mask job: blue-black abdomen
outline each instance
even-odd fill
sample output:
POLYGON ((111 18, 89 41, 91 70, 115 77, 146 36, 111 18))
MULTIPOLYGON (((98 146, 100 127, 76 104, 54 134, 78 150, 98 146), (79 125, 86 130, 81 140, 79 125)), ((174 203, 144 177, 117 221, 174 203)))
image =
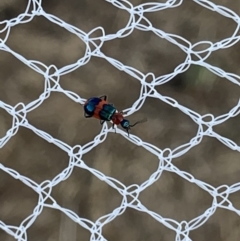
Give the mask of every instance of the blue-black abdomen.
POLYGON ((88 99, 84 106, 84 110, 87 115, 89 116, 93 116, 96 108, 97 105, 98 107, 98 104, 103 100, 97 97, 93 97, 93 98, 88 99))

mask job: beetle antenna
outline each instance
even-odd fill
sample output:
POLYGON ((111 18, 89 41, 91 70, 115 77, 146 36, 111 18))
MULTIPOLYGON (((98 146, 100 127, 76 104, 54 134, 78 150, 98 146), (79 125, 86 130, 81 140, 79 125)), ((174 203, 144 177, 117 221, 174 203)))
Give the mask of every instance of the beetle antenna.
POLYGON ((139 121, 138 121, 132 125, 128 125, 131 127, 132 127, 140 123, 143 123, 147 121, 147 118, 145 118, 143 119, 139 121))

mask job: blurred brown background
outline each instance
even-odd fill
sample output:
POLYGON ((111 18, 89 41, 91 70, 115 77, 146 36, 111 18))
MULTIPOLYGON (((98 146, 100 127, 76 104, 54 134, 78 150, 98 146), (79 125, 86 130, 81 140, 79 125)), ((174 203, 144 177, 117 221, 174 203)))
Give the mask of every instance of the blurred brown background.
MULTIPOLYGON (((74 35, 43 17, 35 17, 30 23, 15 26, 11 30, 7 45, 26 58, 40 61, 47 65, 54 64, 59 68, 75 62, 85 54, 85 44, 74 35)), ((211 113, 217 116, 225 113, 238 103, 239 88, 225 79, 216 76, 206 69, 193 66, 183 74, 179 75, 169 83, 157 87, 159 93, 175 98, 181 104, 201 114, 211 113)), ((62 76, 60 82, 63 88, 73 91, 83 98, 105 94, 119 110, 129 108, 139 96, 140 85, 137 80, 118 70, 103 59, 93 57, 86 65, 69 74, 62 76)), ((135 146, 120 135, 110 133, 105 141, 83 157, 85 163, 109 176, 116 178, 127 185, 144 183, 158 166, 158 159, 143 148, 135 146)), ((40 138, 28 129, 20 128, 18 132, 0 151, 0 162, 39 183, 47 179, 51 180, 68 165, 68 155, 55 146, 40 138)), ((130 36, 106 42, 102 48, 103 53, 119 60, 126 65, 132 66, 145 73, 152 72, 157 76, 170 73, 186 58, 185 53, 175 46, 151 33, 135 30, 130 36)), ((189 221, 201 214, 212 205, 212 197, 194 184, 189 183, 175 174, 164 172, 158 181, 141 193, 139 198, 146 207, 167 218, 189 221)), ((72 101, 61 93, 52 93, 50 97, 38 108, 31 112, 27 117, 30 123, 72 146, 78 144, 83 145, 92 140, 102 128, 97 120, 84 119, 82 106, 72 101)), ((194 43, 202 40, 219 41, 232 35, 237 25, 233 21, 198 5, 192 1, 187 0, 177 8, 146 14, 154 26, 167 32, 177 34, 194 43)), ((115 190, 86 171, 76 167, 71 176, 65 181, 53 188, 52 195, 59 204, 74 211, 80 216, 95 221, 121 204, 121 196, 115 190)), ((174 148, 187 142, 196 135, 197 126, 188 116, 156 99, 148 98, 142 109, 128 118, 133 122, 147 116, 148 122, 135 127, 132 132, 144 140, 161 148, 174 148)), ((204 137, 202 142, 180 158, 173 161, 176 166, 215 187, 225 184, 231 185, 240 181, 240 170, 239 153, 231 150, 214 138, 204 137)), ((87 32, 98 26, 102 26, 107 34, 115 33, 126 25, 129 15, 123 11, 102 0, 61 0, 43 0, 43 7, 46 12, 57 16, 63 20, 87 32)), ((15 106, 18 102, 28 103, 34 100, 43 92, 44 78, 8 53, 0 51, 0 100, 15 106)), ((175 241, 175 233, 156 221, 148 215, 128 208, 125 213, 104 227, 103 234, 107 240, 151 241, 155 240, 168 241, 175 241)), ((0 170, 0 219, 7 224, 19 226, 23 219, 31 214, 38 201, 38 196, 29 188, 0 170)), ((89 240, 91 234, 59 211, 46 208, 28 230, 28 241, 67 241, 89 240)), ((195 241, 237 241, 240 237, 240 217, 229 210, 219 209, 204 225, 190 233, 189 237, 195 241)), ((233 47, 217 51, 208 58, 207 62, 240 76, 239 59, 240 44, 236 43, 233 47)), ((25 10, 27 1, 23 0, 0 1, 0 20, 8 20, 17 16, 25 10)), ((213 129, 220 134, 231 139, 240 145, 239 128, 240 117, 236 117, 213 129)), ((0 134, 2 138, 11 126, 11 117, 1 108, 0 113, 0 134)), ((235 0, 220 0, 214 2, 225 6, 240 14, 240 5, 235 0)), ((240 208, 239 191, 229 197, 235 207, 240 208)), ((0 230, 0 241, 11 241, 15 239, 0 230)), ((148 1, 132 0, 133 6, 148 1)))

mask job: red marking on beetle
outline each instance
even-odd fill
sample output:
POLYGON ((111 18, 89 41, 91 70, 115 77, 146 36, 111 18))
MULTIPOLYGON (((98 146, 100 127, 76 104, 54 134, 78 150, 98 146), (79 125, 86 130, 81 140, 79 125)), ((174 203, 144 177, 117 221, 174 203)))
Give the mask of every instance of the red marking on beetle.
POLYGON ((101 119, 100 115, 99 114, 102 109, 103 109, 103 105, 108 104, 108 102, 103 100, 100 102, 99 103, 95 108, 93 117, 98 118, 96 119, 101 119))
POLYGON ((113 123, 113 124, 118 125, 123 121, 124 117, 123 118, 123 113, 121 112, 117 112, 119 113, 115 113, 112 117, 111 119, 113 123))

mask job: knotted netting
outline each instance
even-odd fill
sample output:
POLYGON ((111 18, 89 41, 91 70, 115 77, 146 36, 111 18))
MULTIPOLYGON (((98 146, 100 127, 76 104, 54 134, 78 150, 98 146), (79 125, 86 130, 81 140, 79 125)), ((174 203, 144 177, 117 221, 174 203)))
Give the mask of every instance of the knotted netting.
MULTIPOLYGON (((4 61, 8 64, 1 67, 2 95, 0 105, 2 110, 1 139, 0 179, 1 203, 0 216, 1 240, 132 240, 209 240, 238 240, 240 207, 230 196, 240 191, 238 156, 232 153, 240 150, 238 143, 224 136, 216 127, 239 115, 240 107, 238 88, 240 75, 213 64, 208 61, 215 52, 230 48, 239 43, 240 16, 228 8, 206 0, 147 2, 119 0, 92 1, 92 5, 97 5, 95 12, 87 13, 87 1, 75 6, 72 1, 67 4, 73 4, 72 11, 61 17, 47 11, 41 0, 29 0, 22 11, 13 18, 11 11, 11 3, 1 3, 2 13, 5 8, 10 11, 1 22, 1 36, 0 47, 2 56, 1 65, 4 61), (158 15, 168 10, 181 7, 186 2, 228 19, 228 23, 224 25, 215 21, 217 27, 229 35, 217 41, 203 40, 193 41, 174 33, 175 27, 166 21, 164 30, 158 27, 158 15), (214 78, 219 77, 229 84, 226 88, 220 84, 222 93, 229 93, 230 105, 224 105, 225 98, 219 95, 212 95, 216 101, 218 110, 225 109, 217 114, 202 109, 196 111, 188 106, 200 104, 187 97, 178 101, 180 92, 185 93, 181 88, 177 89, 176 99, 162 92, 165 85, 171 83, 180 75, 188 71, 193 66, 201 69, 201 76, 205 82, 194 90, 193 97, 205 87, 209 92, 213 87, 214 78), (127 119, 140 118, 145 115, 149 121, 133 128, 129 137, 125 131, 120 128, 115 132, 107 122, 101 127, 97 120, 84 119, 82 106, 89 97, 109 94, 109 102, 117 101, 116 108, 122 108, 127 119), (101 11, 101 4, 105 4, 102 9, 107 16, 109 10, 115 9, 125 14, 126 22, 119 28, 106 31, 100 24, 89 30, 91 14, 96 15, 101 11), (47 37, 54 29, 48 31, 36 23, 31 30, 21 29, 20 33, 13 30, 20 25, 25 26, 38 17, 42 17, 47 22, 58 26, 67 31, 67 36, 59 34, 54 40, 47 37), (144 32, 150 37, 143 40, 143 49, 133 53, 129 50, 137 43, 119 45, 135 31, 144 32), (140 58, 153 59, 151 63, 159 70, 167 62, 174 61, 178 62, 168 73, 160 74, 151 72, 140 58), (106 51, 114 47, 106 44, 118 39, 117 46, 126 58, 111 57, 106 51), (74 15, 79 16, 80 7, 86 10, 86 19, 78 27, 70 23, 74 15), (186 165, 191 166, 196 161, 192 169, 179 165, 179 160, 184 160, 191 151, 201 144, 205 148, 201 151, 195 151, 186 165), (34 59, 28 52, 28 42, 32 37, 34 41, 39 41, 37 46, 33 47, 40 57, 34 59), (41 59, 43 51, 50 52, 60 63, 54 64, 50 58, 45 61, 41 59), (217 168, 222 166, 221 173, 223 177, 221 184, 216 181, 205 181, 205 179, 212 178, 221 170, 217 168), (217 215, 217 210, 224 210, 237 214, 232 224, 227 214, 217 215), (215 145, 203 142, 209 137, 221 143, 220 150, 216 151, 215 145), (170 134, 165 132, 168 128, 179 135, 177 143, 168 138, 170 134), (53 218, 52 214, 42 216, 46 210, 57 210, 62 218, 53 218), (11 181, 15 179, 27 188, 31 195, 24 191, 20 200, 16 195, 21 195, 22 186, 11 181), (94 62, 94 58, 104 60, 105 65, 101 62, 96 62, 99 67, 96 70, 93 63, 87 70, 83 67, 94 62), (38 28, 43 30, 46 40, 40 37, 33 38, 38 28), (219 219, 223 221, 228 220, 223 225, 230 230, 216 229, 219 219), (158 52, 167 52, 172 57, 164 62, 165 56, 154 56, 158 52), (72 55, 75 59, 66 64, 62 56, 72 55), (30 206, 31 210, 16 217, 24 206, 30 206), (35 174, 27 165, 37 165, 37 159, 40 163, 35 174), (41 224, 54 228, 54 231, 41 231, 41 224), (74 176, 70 184, 61 187, 56 195, 56 188, 69 180, 74 176), (217 159, 213 169, 207 165, 212 159, 217 159), (51 47, 41 46, 41 41, 51 42, 51 47), (204 195, 204 204, 198 209, 198 202, 204 195), (216 153, 205 161, 207 151, 216 153), (107 81, 99 79, 101 74, 105 76, 110 73, 107 81), (139 156, 134 158, 136 148, 141 148, 139 156), (104 211, 95 207, 88 208, 93 204, 104 207, 104 211), (128 82, 123 82, 122 77, 118 72, 124 73, 128 82), (86 71, 94 72, 92 77, 86 78, 86 71), (8 83, 11 87, 11 98, 8 100, 8 83), (133 103, 124 106, 129 95, 133 103), (128 216, 121 221, 116 221, 127 212, 128 216), (60 221, 60 227, 56 231, 53 225, 60 221), (202 230, 199 235, 191 236, 197 229, 202 230), (20 62, 26 66, 18 67, 13 61, 20 62), (178 193, 189 198, 183 202, 178 193), (143 58, 145 49, 153 49, 143 58), (62 97, 47 103, 60 93, 62 97), (11 197, 7 197, 7 189, 12 189, 11 197), (11 125, 7 128, 6 120, 10 117, 11 125), (25 149, 33 154, 21 155, 25 149), (59 126, 55 133, 54 122, 58 122, 59 126), (5 72, 10 73, 16 77, 6 77, 5 72), (161 107, 150 101, 164 103, 161 107), (79 79, 77 71, 85 73, 79 79), (33 192, 35 196, 33 204, 30 197, 33 192), (54 170, 51 174, 44 174, 49 169, 54 170), (145 215, 142 221, 137 212, 145 215), (180 62, 179 52, 185 56, 180 62), (57 115, 55 111, 64 114, 61 118, 57 115), (183 133, 191 129, 186 138, 183 133), (200 228, 206 226, 210 227, 208 231, 200 228), (31 97, 21 99, 26 93, 31 97), (73 44, 76 48, 64 48, 73 44), (205 234, 214 235, 215 239, 210 236, 206 238, 205 234), (50 235, 57 231, 59 236, 50 235), (63 41, 64 45, 59 44, 58 39, 63 41), (108 187, 115 192, 106 191, 108 187), (38 75, 29 74, 30 70, 38 75), (156 189, 151 189, 154 185, 158 185, 156 189), (11 215, 18 221, 11 220, 11 215), (176 131, 181 127, 183 132, 176 131), (43 149, 37 148, 38 143, 43 149), (67 162, 61 160, 67 157, 67 162), (136 163, 130 168, 130 163, 136 163), (173 114, 177 109, 178 115, 173 114), (49 157, 52 162, 45 160, 49 157), (210 219, 215 216, 217 220, 210 219), (230 180, 228 175, 234 178, 230 180), (81 231, 75 231, 80 227, 81 231)), ((199 12, 190 8, 185 12, 187 21, 193 24, 199 12)), ((234 138, 238 136, 238 122, 234 122, 231 133, 234 138)), ((175 19, 175 15, 167 12, 161 21, 168 18, 175 19)), ((191 77, 191 82, 200 77, 196 69, 191 77)), ((110 23, 112 18, 119 20, 118 14, 112 13, 111 18, 106 20, 110 23)), ((231 64, 233 53, 225 59, 231 64)), ((206 22, 211 26, 214 18, 206 22)), ((61 5, 59 13, 63 13, 64 9, 61 5)), ((135 40, 140 42, 141 38, 137 35, 135 40)), ((223 131, 227 135, 229 126, 223 131)), ((191 31, 187 27, 183 33, 191 31)), ((204 103, 205 96, 200 97, 204 103)), ((55 2, 52 7, 61 3, 55 2)), ((236 10, 240 7, 236 4, 236 10)))

